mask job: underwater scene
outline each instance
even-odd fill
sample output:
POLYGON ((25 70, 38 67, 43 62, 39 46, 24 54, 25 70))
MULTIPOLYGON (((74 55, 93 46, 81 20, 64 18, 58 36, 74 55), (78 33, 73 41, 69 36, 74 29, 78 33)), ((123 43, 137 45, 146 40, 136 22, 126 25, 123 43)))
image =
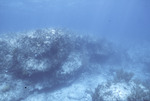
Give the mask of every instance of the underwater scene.
POLYGON ((150 101, 150 0, 72 0, 0 0, 0 101, 150 101))

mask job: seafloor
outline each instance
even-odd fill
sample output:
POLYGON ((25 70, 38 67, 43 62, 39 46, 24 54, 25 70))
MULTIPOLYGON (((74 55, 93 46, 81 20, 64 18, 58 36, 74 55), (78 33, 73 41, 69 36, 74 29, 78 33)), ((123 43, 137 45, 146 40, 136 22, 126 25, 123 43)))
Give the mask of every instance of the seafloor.
POLYGON ((1 35, 0 42, 0 101, 150 101, 150 52, 149 41, 141 44, 135 44, 131 46, 127 46, 125 47, 121 46, 102 38, 98 38, 95 36, 83 35, 71 32, 67 30, 61 29, 55 29, 50 28, 46 29, 42 29, 29 31, 25 32, 11 33, 1 35))

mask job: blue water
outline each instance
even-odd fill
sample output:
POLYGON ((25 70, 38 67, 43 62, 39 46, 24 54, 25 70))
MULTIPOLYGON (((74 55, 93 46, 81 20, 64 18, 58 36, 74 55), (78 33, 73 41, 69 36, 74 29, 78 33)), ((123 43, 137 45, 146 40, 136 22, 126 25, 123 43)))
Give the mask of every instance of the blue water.
POLYGON ((0 79, 0 101, 76 101, 112 101, 113 98, 116 101, 139 101, 150 101, 150 87, 149 89, 150 81, 150 35, 150 0, 0 0, 0 79), (107 86, 103 87, 106 83, 107 86))
POLYGON ((41 0, 43 1, 37 0, 15 0, 11 1, 9 0, 0 0, 0 32, 19 31, 38 28, 53 27, 58 27, 69 28, 75 30, 79 30, 85 32, 91 32, 99 34, 103 34, 107 36, 113 36, 111 37, 122 36, 132 36, 133 38, 138 37, 146 38, 149 37, 150 27, 150 12, 149 14, 150 6, 150 1, 148 0, 95 0, 91 1, 85 0, 75 0, 77 1, 71 0, 41 0))

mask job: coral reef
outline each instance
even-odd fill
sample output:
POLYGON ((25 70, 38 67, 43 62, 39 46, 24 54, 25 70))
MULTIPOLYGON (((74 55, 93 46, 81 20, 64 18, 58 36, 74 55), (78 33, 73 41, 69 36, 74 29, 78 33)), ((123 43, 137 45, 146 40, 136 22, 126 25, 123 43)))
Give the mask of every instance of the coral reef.
MULTIPOLYGON (((46 92, 51 91, 56 88, 56 89, 61 85, 67 85, 72 83, 76 79, 84 72, 88 71, 91 66, 97 64, 103 64, 107 62, 111 57, 113 55, 114 51, 111 46, 110 43, 105 40, 100 40, 102 39, 97 40, 86 36, 73 34, 74 33, 65 30, 48 28, 49 29, 41 29, 37 30, 29 31, 25 33, 20 33, 14 34, 13 38, 9 37, 2 37, 0 40, 0 66, 1 72, 0 70, 1 75, 7 75, 12 78, 5 78, 8 79, 8 83, 3 83, 1 87, 2 87, 0 91, 5 93, 0 97, 5 99, 4 95, 10 98, 6 101, 11 101, 18 93, 22 94, 24 86, 29 85, 25 88, 30 88, 27 93, 27 95, 31 93, 37 92, 41 93, 42 92, 46 92), (16 88, 13 89, 9 88, 16 84, 16 88), (10 96, 7 92, 13 92, 15 93, 10 96), (10 85, 11 80, 15 82, 10 85), (18 87, 22 87, 17 92, 18 87)), ((18 97, 16 100, 25 98, 24 97, 18 97)), ((94 71, 97 68, 93 68, 94 71)))

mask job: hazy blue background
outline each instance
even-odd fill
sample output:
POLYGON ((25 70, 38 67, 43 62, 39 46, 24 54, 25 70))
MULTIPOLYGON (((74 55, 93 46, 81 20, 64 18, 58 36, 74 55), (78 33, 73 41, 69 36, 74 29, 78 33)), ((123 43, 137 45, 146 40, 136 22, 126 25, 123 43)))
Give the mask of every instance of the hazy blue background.
POLYGON ((54 27, 58 27, 67 28, 83 32, 94 33, 111 37, 114 37, 122 39, 130 38, 139 39, 149 40, 150 35, 150 0, 0 0, 0 32, 19 31, 29 30, 32 29, 37 28, 54 27))

